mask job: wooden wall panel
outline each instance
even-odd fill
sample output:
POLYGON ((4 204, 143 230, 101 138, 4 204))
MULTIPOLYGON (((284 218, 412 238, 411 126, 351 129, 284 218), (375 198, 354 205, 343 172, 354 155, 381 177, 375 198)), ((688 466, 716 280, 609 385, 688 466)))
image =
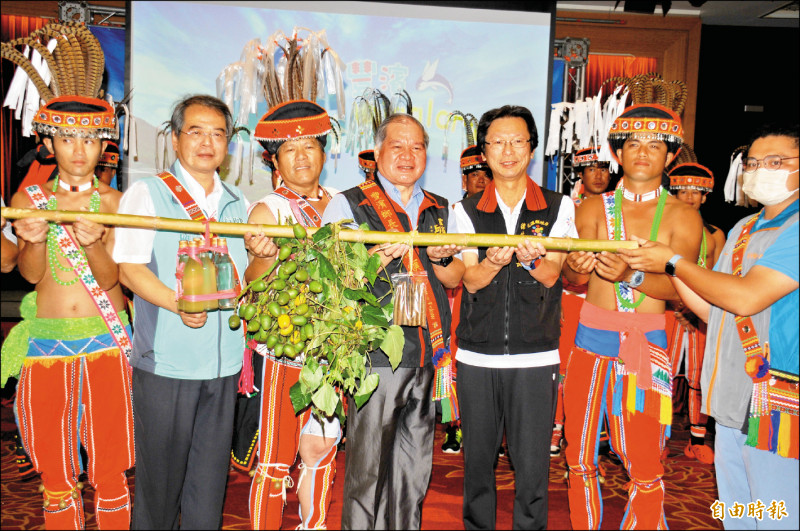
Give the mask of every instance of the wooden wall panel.
POLYGON ((701 23, 699 17, 665 17, 658 15, 633 15, 617 13, 558 11, 557 18, 580 19, 575 22, 556 21, 555 38, 590 38, 590 53, 621 53, 657 58, 658 72, 666 81, 681 80, 686 84, 688 91, 686 106, 682 117, 687 143, 694 144, 701 23), (605 20, 616 23, 590 22, 586 19, 605 20))

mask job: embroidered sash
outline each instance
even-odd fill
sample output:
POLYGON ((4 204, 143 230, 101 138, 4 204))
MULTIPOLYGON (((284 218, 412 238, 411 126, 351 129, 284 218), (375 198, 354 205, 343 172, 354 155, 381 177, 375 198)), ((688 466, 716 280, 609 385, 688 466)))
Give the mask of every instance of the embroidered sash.
MULTIPOLYGON (((620 348, 618 361, 614 365, 615 374, 619 377, 617 385, 621 385, 621 376, 628 375, 626 404, 629 411, 645 412, 658 419, 661 424, 670 425, 672 418, 671 363, 663 350, 651 348, 642 329, 637 326, 629 326, 620 333, 620 348), (647 399, 647 395, 652 391, 654 395, 647 399)), ((617 208, 621 209, 621 189, 602 194, 607 232, 609 241, 620 241, 626 239, 624 220, 621 215, 617 224, 615 212, 617 208)), ((635 313, 639 302, 634 302, 633 290, 626 283, 618 283, 617 311, 621 313, 635 313)), ((650 240, 656 240, 667 194, 662 190, 653 223, 651 227, 650 240)), ((620 390, 614 389, 615 400, 623 395, 620 390)), ((641 294, 640 303, 646 295, 641 294)))
MULTIPOLYGON (((106 291, 99 286, 84 255, 70 233, 65 228, 62 224, 50 223, 50 229, 55 231, 57 242, 74 271, 96 306, 111 335, 121 351, 128 359, 132 353, 132 343, 106 291)), ((24 188, 35 208, 42 210, 47 210, 47 196, 38 184, 24 188)))
MULTIPOLYGON (((206 229, 204 237, 206 249, 219 252, 222 249, 210 246, 210 236, 208 222, 214 219, 208 220, 205 215, 185 187, 179 182, 177 178, 168 171, 158 174, 158 176, 185 210, 186 214, 194 221, 202 221, 206 223, 206 229)), ((241 291, 241 285, 237 267, 232 257, 231 258, 234 270, 234 286, 233 293, 222 292, 216 296, 194 296, 189 299, 193 301, 213 299, 214 298, 229 298, 232 296, 237 296, 241 291)), ((182 269, 178 268, 176 271, 176 277, 182 278, 182 269)), ((176 301, 181 295, 176 289, 176 291, 176 301)), ((189 254, 187 249, 185 254, 189 254)))
MULTIPOLYGON (((321 216, 317 210, 303 197, 284 185, 283 185, 274 190, 274 193, 283 197, 289 201, 293 213, 296 220, 306 227, 319 227, 321 222, 321 216)), ((327 190, 320 186, 320 188, 329 200, 331 197, 327 190)), ((279 224, 282 221, 278 220, 279 224)))
MULTIPOLYGON (((444 408, 442 422, 459 419, 455 388, 452 376, 452 356, 449 348, 444 345, 441 319, 435 296, 430 281, 426 278, 424 282, 426 291, 426 316, 433 352, 432 358, 435 366, 435 379, 432 399, 439 401, 449 399, 452 417, 445 419, 444 408)), ((358 185, 388 231, 406 232, 400 221, 396 211, 391 205, 393 204, 402 210, 374 181, 368 180, 358 185)), ((425 270, 420 258, 418 249, 414 248, 409 258, 410 263, 407 269, 425 270)))
MULTIPOLYGON (((800 448, 798 444, 798 434, 800 414, 799 380, 798 376, 771 368, 769 362, 769 344, 762 346, 751 316, 736 316, 735 317, 736 328, 746 357, 745 364, 745 371, 753 381, 753 385, 748 422, 746 445, 794 459, 800 458, 800 448)), ((759 216, 755 215, 743 225, 732 254, 732 274, 742 277, 744 254, 750 239, 752 230, 759 216)))
POLYGON ((206 221, 206 218, 201 209, 183 185, 179 182, 177 178, 168 171, 164 171, 158 175, 176 199, 183 207, 190 218, 194 221, 206 221))
MULTIPOLYGON (((612 191, 602 194, 607 232, 609 240, 616 240, 615 236, 618 232, 620 240, 625 240, 626 236, 624 224, 624 218, 617 229, 615 222, 615 192, 612 191)), ((620 296, 631 304, 634 304, 633 291, 626 283, 619 286, 620 296)), ((635 312, 635 308, 624 307, 621 302, 617 299, 617 311, 622 312, 635 312)))

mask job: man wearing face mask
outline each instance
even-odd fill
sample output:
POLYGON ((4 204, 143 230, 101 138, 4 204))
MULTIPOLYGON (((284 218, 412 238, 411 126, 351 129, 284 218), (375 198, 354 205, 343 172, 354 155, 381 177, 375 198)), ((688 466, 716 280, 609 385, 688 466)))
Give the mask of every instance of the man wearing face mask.
POLYGON ((799 342, 798 321, 798 125, 788 127, 766 126, 755 137, 744 160, 744 193, 765 206, 760 212, 742 219, 732 230, 713 271, 707 270, 677 255, 667 245, 642 241, 643 248, 623 252, 630 266, 642 270, 668 273, 682 299, 692 311, 708 324, 706 352, 702 373, 703 411, 716 419, 715 464, 720 502, 728 507, 735 503, 761 507, 769 513, 771 507, 784 517, 770 520, 748 517, 723 523, 755 529, 768 523, 772 529, 796 529, 800 520, 798 516, 798 354, 799 342))

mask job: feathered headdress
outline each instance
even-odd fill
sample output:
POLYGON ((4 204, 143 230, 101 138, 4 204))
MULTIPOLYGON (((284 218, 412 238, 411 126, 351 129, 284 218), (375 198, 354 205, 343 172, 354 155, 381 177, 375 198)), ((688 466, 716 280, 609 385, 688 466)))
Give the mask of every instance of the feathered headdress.
MULTIPOLYGON (((49 24, 33 32, 29 36, 2 43, 2 57, 18 65, 27 76, 37 92, 37 98, 45 102, 32 118, 33 130, 44 135, 59 135, 111 139, 119 138, 114 108, 102 98, 101 86, 105 59, 98 41, 85 26, 74 22, 49 24), (31 58, 27 56, 29 49, 33 50, 31 58), (25 46, 22 52, 18 50, 18 46, 25 46)), ((9 105, 16 98, 16 104, 21 98, 21 83, 17 82, 17 88, 9 91, 5 104, 9 105)))
POLYGON ((233 110, 238 102, 238 112, 234 114, 237 124, 247 124, 263 96, 269 110, 261 119, 250 141, 248 162, 243 161, 244 141, 238 133, 234 138, 235 148, 229 174, 235 175, 237 185, 240 180, 239 165, 249 172, 249 180, 252 185, 253 142, 258 141, 265 147, 271 144, 276 151, 281 141, 308 136, 323 137, 332 130, 337 139, 330 152, 338 163, 339 143, 339 125, 335 118, 329 118, 326 111, 315 102, 325 94, 336 96, 337 117, 341 120, 345 117, 343 76, 344 64, 328 44, 325 30, 316 32, 303 28, 294 28, 291 38, 280 30, 269 36, 264 45, 256 38, 246 44, 239 61, 224 67, 217 80, 217 94, 233 110), (283 125, 276 130, 276 124, 266 125, 274 110, 280 107, 283 125), (288 132, 287 125, 290 115, 294 118, 302 118, 301 131, 288 132), (309 110, 308 103, 320 108, 319 112, 309 110), (309 128, 312 116, 316 116, 316 123, 309 128))
POLYGON ((371 151, 374 146, 374 136, 383 120, 391 114, 392 110, 391 102, 388 97, 379 90, 370 87, 365 89, 362 94, 356 97, 352 104, 346 135, 345 151, 351 153, 357 150, 362 151, 371 151))
POLYGON ((730 160, 730 165, 724 187, 724 197, 726 202, 734 202, 736 206, 754 207, 758 203, 749 198, 742 190, 743 174, 743 156, 747 153, 749 146, 744 145, 736 148, 732 153, 730 160))
MULTIPOLYGON (((611 107, 616 107, 617 112, 602 112, 603 120, 596 120, 596 125, 603 130, 596 145, 600 146, 600 160, 610 160, 613 172, 617 170, 617 163, 614 145, 616 145, 615 139, 631 131, 614 129, 615 125, 621 125, 618 121, 624 113, 637 106, 640 110, 633 113, 645 113, 641 106, 646 105, 660 107, 677 120, 681 132, 678 136, 670 123, 670 133, 662 129, 663 124, 659 122, 659 131, 648 130, 643 132, 650 132, 669 143, 677 140, 678 148, 669 150, 677 155, 680 151, 683 133, 680 117, 684 109, 688 94, 688 90, 684 82, 678 80, 667 82, 658 73, 648 73, 627 77, 618 76, 607 79, 600 88, 607 88, 613 94, 623 94, 619 101, 609 97, 609 101, 614 101, 611 107), (627 94, 631 96, 627 109, 625 103, 627 94)), ((653 122, 647 122, 647 127, 651 127, 653 122)), ((604 107, 609 108, 608 100, 604 107)), ((657 111, 654 115, 660 115, 657 111)))
POLYGON ((412 101, 408 93, 404 90, 397 92, 391 100, 379 90, 369 87, 362 94, 356 97, 351 107, 351 111, 346 134, 347 138, 345 150, 351 153, 359 149, 358 158, 359 167, 369 176, 377 170, 374 152, 375 135, 381 123, 389 116, 394 113, 400 112, 408 114, 412 113, 412 101))
POLYGON ((460 165, 463 172, 468 170, 464 169, 469 166, 474 166, 473 170, 478 168, 482 164, 484 169, 488 167, 480 149, 472 150, 470 149, 477 147, 475 139, 477 134, 477 129, 478 121, 475 116, 469 113, 464 113, 458 110, 454 110, 450 114, 446 123, 442 150, 443 167, 446 172, 448 154, 448 134, 452 124, 452 128, 455 128, 457 122, 462 121, 464 128, 464 134, 460 148, 461 156, 460 165))

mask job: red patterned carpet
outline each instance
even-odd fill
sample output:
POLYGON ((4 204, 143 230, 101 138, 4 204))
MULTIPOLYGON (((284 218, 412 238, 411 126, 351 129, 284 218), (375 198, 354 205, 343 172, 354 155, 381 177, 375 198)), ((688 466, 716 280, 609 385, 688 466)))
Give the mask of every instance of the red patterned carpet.
MULTIPOLYGON (((673 529, 722 529, 721 522, 713 519, 709 507, 717 497, 712 468, 685 457, 683 451, 688 435, 687 431, 677 430, 669 444, 671 453, 664 478, 667 487, 666 508, 668 526, 673 529)), ((5 399, 2 409, 2 522, 2 529, 44 529, 40 496, 37 492, 38 478, 26 483, 19 480, 13 454, 13 413, 5 399)), ((423 508, 422 529, 464 529, 461 519, 463 460, 461 455, 444 454, 439 450, 443 435, 442 427, 437 425, 432 480, 423 508)), ((629 480, 621 466, 602 457, 607 467, 606 481, 603 487, 604 503, 604 518, 602 529, 618 529, 626 499, 625 483, 629 480)), ((246 474, 232 471, 229 477, 223 520, 223 529, 249 529, 247 502, 250 479, 246 474)), ((564 474, 565 465, 563 456, 551 460, 548 529, 570 529, 564 474)), ((498 504, 497 529, 511 529, 514 477, 507 456, 499 459, 497 471, 498 504)), ((340 478, 335 484, 328 527, 334 529, 340 527, 342 482, 340 478)), ((292 493, 288 497, 282 529, 294 529, 299 523, 297 498, 292 493)), ((87 528, 96 529, 91 487, 84 491, 87 528)), ((340 452, 337 461, 341 479, 344 466, 344 454, 340 452)), ((132 473, 129 480, 133 488, 134 477, 132 473)))

